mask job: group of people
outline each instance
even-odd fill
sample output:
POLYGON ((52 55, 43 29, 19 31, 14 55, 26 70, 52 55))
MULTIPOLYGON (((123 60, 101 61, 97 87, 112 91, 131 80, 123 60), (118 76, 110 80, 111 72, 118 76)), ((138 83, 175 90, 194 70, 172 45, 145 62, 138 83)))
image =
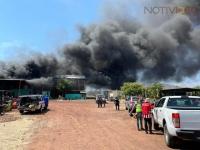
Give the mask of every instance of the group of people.
POLYGON ((98 106, 98 108, 101 108, 106 106, 106 99, 100 96, 99 95, 96 99, 96 102, 98 106))
POLYGON ((148 98, 147 97, 144 101, 143 103, 142 100, 143 99, 138 99, 137 102, 134 107, 135 107, 135 113, 136 111, 135 115, 137 119, 137 125, 138 131, 145 130, 146 134, 150 133, 151 135, 152 133, 152 117, 151 110, 152 108, 151 103, 150 103, 148 98), (146 128, 143 128, 143 119, 144 121, 144 127, 146 128))
MULTIPOLYGON (((131 110, 135 110, 135 115, 137 119, 137 127, 138 131, 146 130, 144 131, 147 133, 152 134, 152 116, 151 112, 152 108, 151 103, 150 103, 148 98, 146 98, 143 102, 142 98, 138 98, 137 103, 135 104, 133 109, 131 110), (144 122, 144 129, 143 126, 143 120, 144 122)), ((114 101, 115 107, 115 108, 118 112, 120 109, 120 101, 118 97, 115 97, 114 101)), ((98 107, 102 107, 102 103, 103 104, 105 108, 105 104, 102 98, 103 97, 99 97, 96 99, 98 106, 98 107)))
MULTIPOLYGON (((98 108, 105 107, 106 105, 106 99, 100 96, 97 96, 96 99, 96 101, 98 108)), ((120 102, 118 97, 115 97, 114 102, 116 110, 120 111, 119 110, 119 106, 120 102)))
MULTIPOLYGON (((150 103, 148 98, 144 99, 144 102, 141 97, 139 97, 136 104, 134 106, 131 111, 135 110, 135 115, 137 119, 137 127, 138 131, 146 130, 144 131, 147 133, 152 134, 152 116, 151 112, 152 108, 151 103, 150 103), (144 121, 144 129, 143 126, 143 119, 144 121)), ((119 106, 120 102, 118 97, 115 97, 114 102, 116 110, 119 110, 119 106)))

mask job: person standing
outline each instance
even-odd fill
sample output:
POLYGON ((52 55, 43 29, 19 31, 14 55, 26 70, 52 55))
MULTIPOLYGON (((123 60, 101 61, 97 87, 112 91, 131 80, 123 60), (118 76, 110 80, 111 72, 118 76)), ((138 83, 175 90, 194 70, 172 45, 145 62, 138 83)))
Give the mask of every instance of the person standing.
POLYGON ((97 98, 97 100, 98 108, 102 107, 102 99, 99 95, 97 98))
POLYGON ((148 130, 151 135, 152 133, 152 120, 151 116, 152 118, 151 113, 151 105, 148 98, 147 97, 142 105, 142 114, 144 119, 145 129, 146 134, 148 134, 148 130))
POLYGON ((130 100, 129 107, 130 105, 129 112, 129 116, 131 116, 132 118, 133 114, 133 113, 135 109, 134 104, 133 97, 131 95, 130 100))
POLYGON ((119 99, 118 97, 115 97, 115 101, 114 101, 116 109, 117 110, 119 110, 119 102, 120 104, 119 99))
POLYGON ((141 101, 139 98, 136 105, 135 104, 136 109, 136 113, 137 123, 137 127, 138 131, 143 130, 142 116, 142 106, 141 101))

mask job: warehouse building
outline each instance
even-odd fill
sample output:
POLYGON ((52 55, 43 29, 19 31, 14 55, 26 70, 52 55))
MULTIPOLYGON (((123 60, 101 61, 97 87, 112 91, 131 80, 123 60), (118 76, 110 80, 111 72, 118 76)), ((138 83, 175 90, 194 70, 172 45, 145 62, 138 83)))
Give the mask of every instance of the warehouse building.
POLYGON ((85 76, 69 75, 59 75, 61 76, 56 76, 49 79, 50 80, 47 81, 52 83, 42 82, 32 82, 36 80, 42 80, 40 79, 29 80, 23 79, 0 79, 0 96, 5 95, 16 97, 21 96, 19 95, 39 94, 47 95, 52 98, 58 98, 59 94, 60 96, 60 92, 57 88, 57 85, 60 80, 66 80, 70 81, 70 89, 64 89, 64 95, 61 95, 66 99, 74 100, 79 99, 85 99, 86 95, 85 88, 85 76))
MULTIPOLYGON (((70 83, 70 89, 66 89, 65 88, 63 97, 67 100, 86 99, 84 98, 86 98, 86 94, 85 89, 86 80, 85 76, 73 75, 61 75, 57 76, 53 78, 54 84, 55 85, 57 85, 59 81, 64 79, 65 80, 69 81, 70 83)), ((58 96, 60 93, 58 89, 54 88, 53 93, 54 97, 58 96)))
POLYGON ((200 89, 188 87, 179 86, 167 84, 162 84, 163 89, 161 90, 160 95, 161 96, 189 96, 191 95, 196 96, 200 96, 200 89))
POLYGON ((0 94, 1 92, 0 96, 2 97, 2 95, 6 95, 16 97, 20 95, 24 95, 31 94, 32 92, 31 85, 30 85, 25 81, 27 80, 21 79, 0 79, 0 94))
POLYGON ((172 88, 170 89, 163 89, 161 92, 161 96, 200 96, 200 89, 192 88, 172 88))

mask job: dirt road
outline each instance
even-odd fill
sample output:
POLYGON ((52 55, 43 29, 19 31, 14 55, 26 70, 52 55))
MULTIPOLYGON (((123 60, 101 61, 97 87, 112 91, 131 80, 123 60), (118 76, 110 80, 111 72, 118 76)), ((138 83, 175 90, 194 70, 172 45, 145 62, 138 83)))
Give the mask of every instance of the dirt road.
MULTIPOLYGON (((47 150, 116 150, 165 150, 169 149, 165 145, 162 133, 154 131, 155 135, 147 135, 143 132, 136 131, 136 120, 129 117, 123 106, 121 111, 115 111, 112 103, 107 104, 106 108, 97 108, 97 107, 94 101, 76 101, 72 102, 64 101, 60 102, 56 101, 51 101, 49 107, 50 110, 44 113, 25 114, 21 116, 17 110, 7 113, 0 118, 0 150, 39 150, 37 149, 47 150)), ((199 149, 200 144, 196 143, 187 143, 182 143, 181 150, 188 150, 199 149)))
POLYGON ((140 132, 136 130, 136 124, 135 119, 129 117, 124 109, 120 111, 115 111, 112 103, 108 104, 105 108, 97 108, 96 104, 92 101, 88 101, 66 102, 67 101, 60 102, 54 101, 56 102, 51 102, 49 106, 50 109, 47 113, 37 116, 41 119, 34 125, 38 128, 30 140, 30 144, 26 145, 25 148, 29 150, 36 150, 40 149, 47 150, 165 150, 169 149, 165 145, 162 133, 158 132, 153 135, 147 135, 141 131, 140 132))
POLYGON ((20 116, 20 115, 17 110, 14 110, 14 111, 6 113, 4 116, 0 116, 0 150, 23 150, 23 144, 25 144, 31 135, 33 130, 32 125, 37 117, 36 116, 34 120, 34 117, 26 116, 20 116))

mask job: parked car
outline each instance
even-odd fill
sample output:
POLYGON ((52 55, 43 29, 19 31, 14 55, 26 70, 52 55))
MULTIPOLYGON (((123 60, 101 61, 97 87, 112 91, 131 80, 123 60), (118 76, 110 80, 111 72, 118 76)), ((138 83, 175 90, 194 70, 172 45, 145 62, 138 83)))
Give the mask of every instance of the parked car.
POLYGON ((200 141, 200 97, 194 96, 168 96, 161 98, 156 104, 154 109, 153 110, 154 128, 157 129, 160 127, 164 129, 164 137, 166 144, 170 147, 174 147, 176 144, 178 139, 181 140, 195 140, 200 141))
POLYGON ((20 96, 20 99, 18 109, 21 114, 23 114, 25 112, 33 112, 38 111, 42 112, 45 108, 45 101, 42 95, 23 95, 25 96, 20 96))

